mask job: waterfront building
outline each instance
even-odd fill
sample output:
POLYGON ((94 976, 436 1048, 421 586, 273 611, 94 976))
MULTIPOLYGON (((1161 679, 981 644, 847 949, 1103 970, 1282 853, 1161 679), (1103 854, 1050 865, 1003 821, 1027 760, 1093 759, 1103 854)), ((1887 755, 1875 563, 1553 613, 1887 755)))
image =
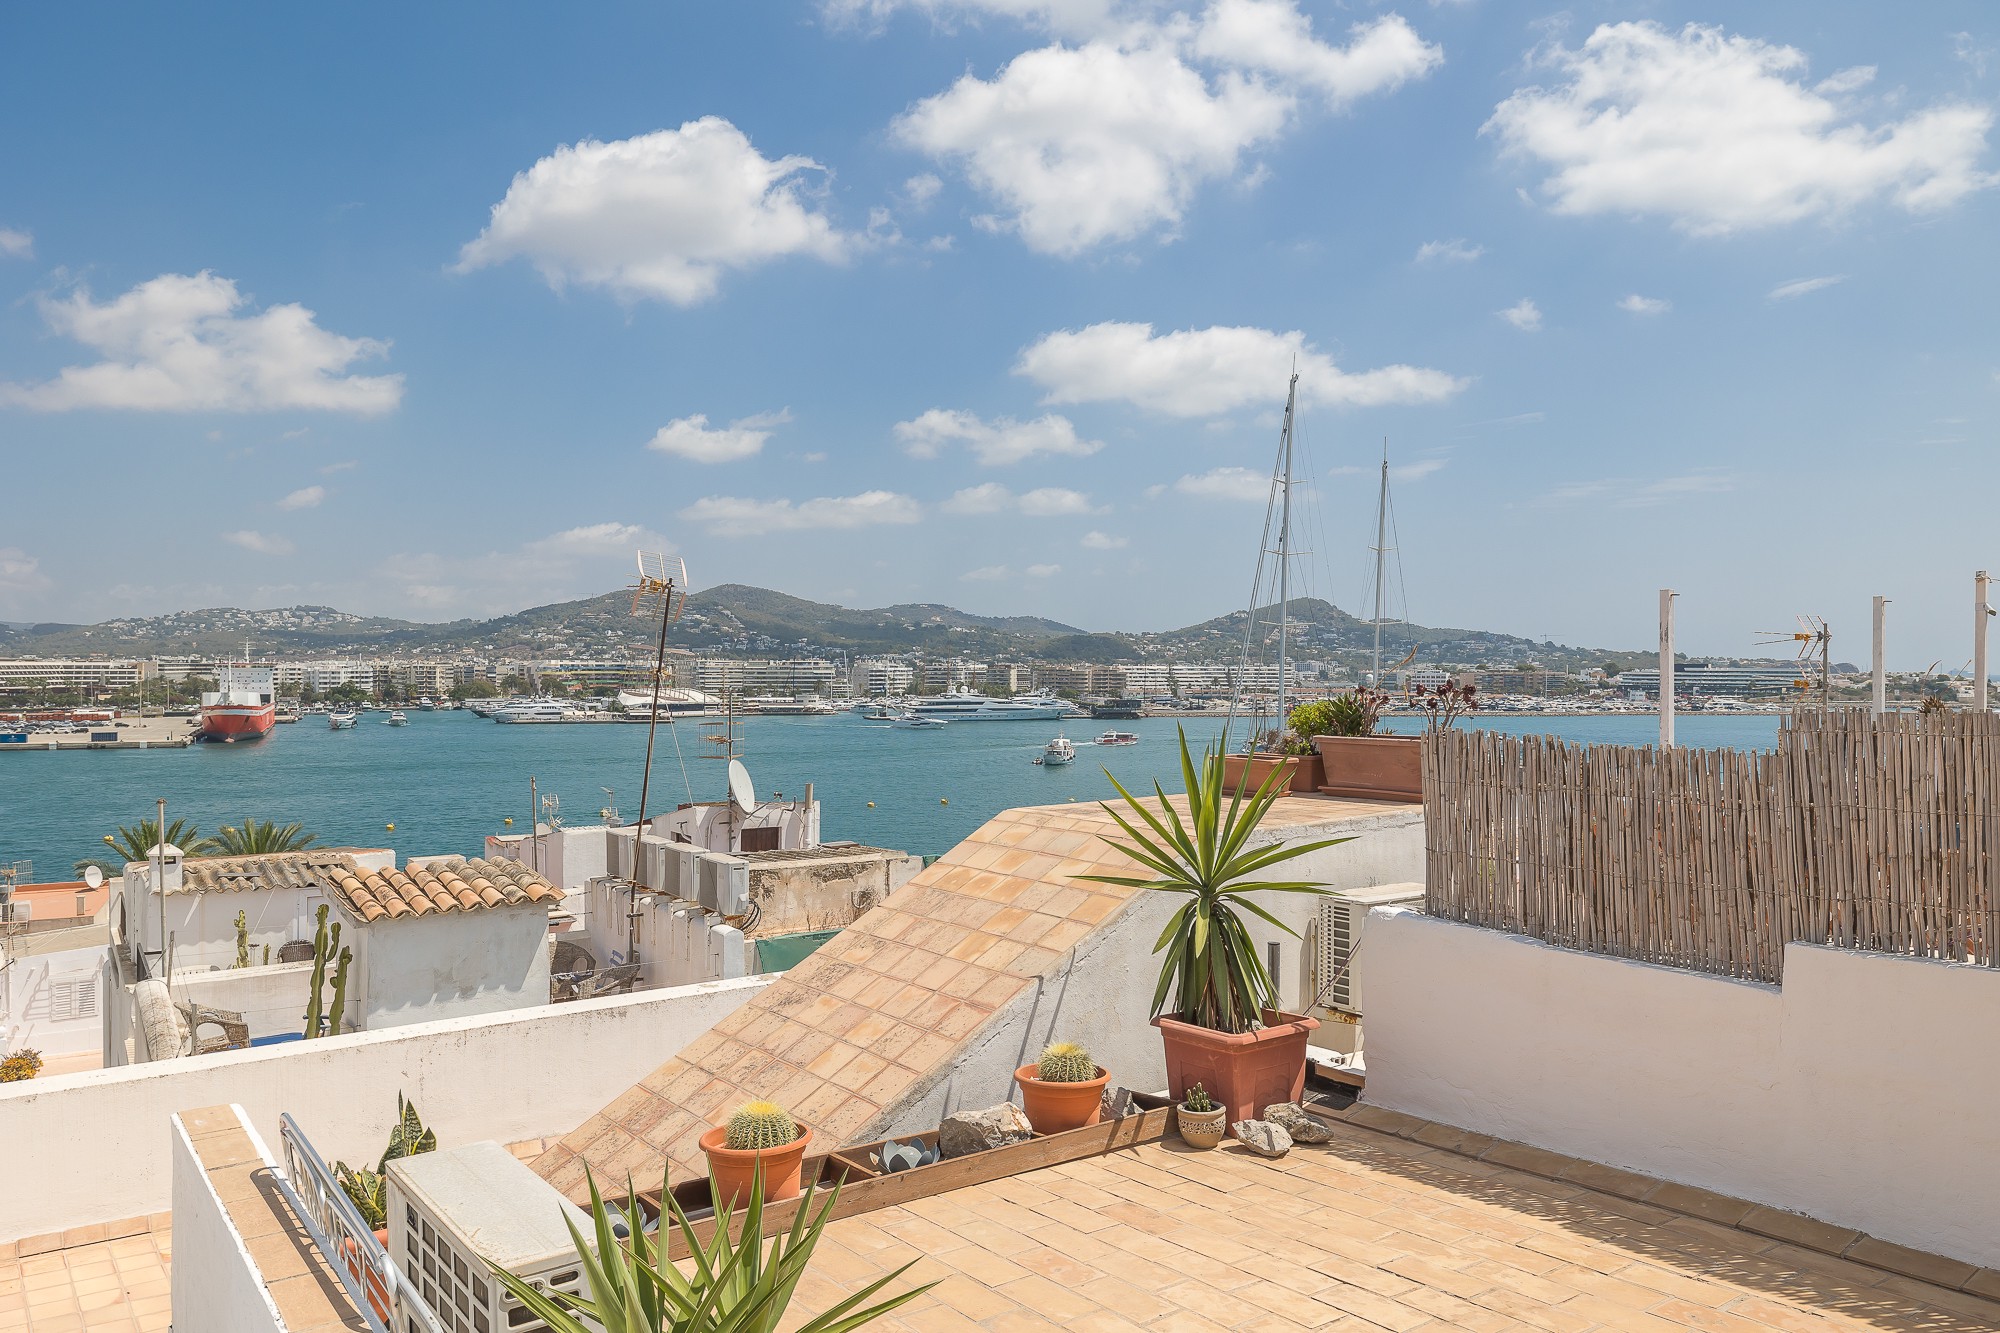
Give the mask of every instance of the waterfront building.
POLYGON ((915 671, 909 662, 901 658, 857 658, 850 667, 849 682, 851 691, 856 694, 877 697, 909 694, 917 677, 915 671))
MULTIPOLYGON (((1802 670, 1791 666, 1735 666, 1687 662, 1675 664, 1675 689, 1677 694, 1692 694, 1749 697, 1774 695, 1795 691, 1802 670)), ((1660 685, 1660 672, 1655 668, 1627 670, 1618 677, 1621 689, 1657 698, 1660 685)))
POLYGON ((298 663, 299 688, 309 688, 317 694, 324 695, 334 690, 349 686, 372 694, 378 687, 376 663, 359 659, 322 659, 298 663))
POLYGON ((28 658, 0 659, 0 694, 18 695, 49 691, 96 693, 133 687, 156 676, 156 665, 150 660, 99 658, 28 658))
POLYGON ((925 691, 931 693, 977 692, 985 682, 987 665, 958 658, 925 661, 922 666, 922 679, 925 691))
POLYGON ((1036 687, 1035 669, 1025 664, 1013 663, 990 663, 983 674, 983 683, 986 692, 1003 697, 1026 693, 1036 687))
POLYGON ((825 658, 798 658, 778 660, 745 660, 705 657, 696 661, 694 669, 694 687, 706 693, 794 696, 829 692, 840 676, 838 664, 825 658))

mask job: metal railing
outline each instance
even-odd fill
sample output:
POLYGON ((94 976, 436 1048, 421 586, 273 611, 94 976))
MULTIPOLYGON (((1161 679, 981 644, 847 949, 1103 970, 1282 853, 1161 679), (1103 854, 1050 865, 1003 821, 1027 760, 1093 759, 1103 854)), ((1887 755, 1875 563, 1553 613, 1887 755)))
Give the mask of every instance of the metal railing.
POLYGON ((286 1199, 373 1333, 448 1333, 437 1317, 403 1275, 291 1115, 281 1112, 281 1137, 285 1168, 277 1180, 286 1199))

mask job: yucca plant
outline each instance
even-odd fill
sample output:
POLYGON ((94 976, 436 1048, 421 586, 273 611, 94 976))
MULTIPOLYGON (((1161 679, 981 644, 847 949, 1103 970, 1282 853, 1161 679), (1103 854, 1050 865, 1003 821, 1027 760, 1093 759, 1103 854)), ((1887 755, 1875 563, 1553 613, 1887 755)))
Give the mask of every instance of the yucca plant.
POLYGON ((270 820, 261 822, 247 817, 240 825, 222 825, 214 842, 224 856, 268 855, 309 849, 317 842, 316 835, 304 832, 302 824, 295 822, 280 827, 270 820))
MULTIPOLYGON (((647 1236, 643 1209, 632 1190, 623 1208, 606 1203, 587 1169, 595 1243, 588 1243, 573 1220, 564 1215, 578 1253, 589 1297, 542 1290, 496 1266, 493 1271, 511 1295, 555 1333, 774 1333, 784 1316, 839 1196, 837 1184, 814 1212, 815 1186, 806 1189, 789 1228, 766 1242, 762 1239, 763 1195, 760 1165, 739 1224, 732 1205, 718 1207, 711 1236, 702 1240, 668 1186, 662 1185, 662 1235, 647 1236), (668 1223, 690 1252, 685 1273, 669 1256, 668 1223), (614 1228, 621 1223, 627 1235, 620 1237, 614 1228)), ((910 1268, 905 1265, 795 1328, 795 1333, 845 1333, 881 1318, 927 1291, 934 1282, 868 1306, 863 1304, 910 1268)))
POLYGON ((1105 772, 1143 829, 1108 803, 1101 804, 1128 837, 1104 840, 1154 873, 1154 877, 1087 875, 1079 879, 1184 896, 1187 900, 1169 919, 1153 950, 1164 955, 1152 1007, 1154 1017, 1166 1012, 1170 994, 1175 1015, 1184 1022, 1224 1033, 1244 1033, 1260 1025, 1262 1009, 1277 1007, 1275 988, 1241 914, 1249 913, 1292 936, 1298 933, 1251 899, 1261 893, 1327 894, 1327 886, 1305 881, 1258 880, 1250 878, 1267 868, 1352 840, 1341 838, 1248 847, 1250 838, 1289 783, 1290 773, 1278 769, 1251 795, 1243 783, 1228 791, 1221 748, 1210 747, 1196 763, 1183 728, 1180 732, 1180 758, 1187 791, 1187 817, 1185 821, 1156 781, 1157 813, 1105 772))

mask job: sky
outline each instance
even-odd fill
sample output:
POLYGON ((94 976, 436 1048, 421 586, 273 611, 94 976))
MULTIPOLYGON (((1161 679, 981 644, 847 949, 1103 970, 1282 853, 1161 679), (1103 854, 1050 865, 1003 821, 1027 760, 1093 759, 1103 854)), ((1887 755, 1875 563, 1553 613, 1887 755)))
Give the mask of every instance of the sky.
POLYGON ((317 605, 426 620, 489 615, 620 586, 639 547, 681 554, 696 588, 737 581, 859 607, 920 600, 1105 629, 1169 629, 1247 601, 1290 373, 1299 374, 1296 589, 1366 613, 1379 462, 1387 442, 1395 517, 1392 614, 1626 650, 1652 643, 1658 588, 1678 589, 1680 644, 1695 654, 1745 654, 1805 613, 1831 621, 1837 657, 1866 660, 1870 596, 1888 595, 1893 668, 1969 660, 1973 570, 2000 566, 1991 477, 2000 394, 1999 13, 1984 3, 1499 4, 1498 0, 801 0, 723 5, 11 6, 0 19, 0 619, 82 621, 217 605, 317 605))

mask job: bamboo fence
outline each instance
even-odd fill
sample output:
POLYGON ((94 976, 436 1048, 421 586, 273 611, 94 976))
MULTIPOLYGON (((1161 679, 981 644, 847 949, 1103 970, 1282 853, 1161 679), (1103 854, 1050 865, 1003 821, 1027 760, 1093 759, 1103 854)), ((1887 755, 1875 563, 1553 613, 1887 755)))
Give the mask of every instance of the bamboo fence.
POLYGON ((1795 941, 2000 967, 2000 714, 1870 715, 1840 710, 1799 713, 1783 721, 1775 751, 1751 752, 1590 746, 1483 732, 1448 732, 1426 739, 1423 758, 1427 835, 1427 911, 1439 917, 1531 936, 1563 947, 1764 982, 1780 981, 1785 944, 1795 941))

